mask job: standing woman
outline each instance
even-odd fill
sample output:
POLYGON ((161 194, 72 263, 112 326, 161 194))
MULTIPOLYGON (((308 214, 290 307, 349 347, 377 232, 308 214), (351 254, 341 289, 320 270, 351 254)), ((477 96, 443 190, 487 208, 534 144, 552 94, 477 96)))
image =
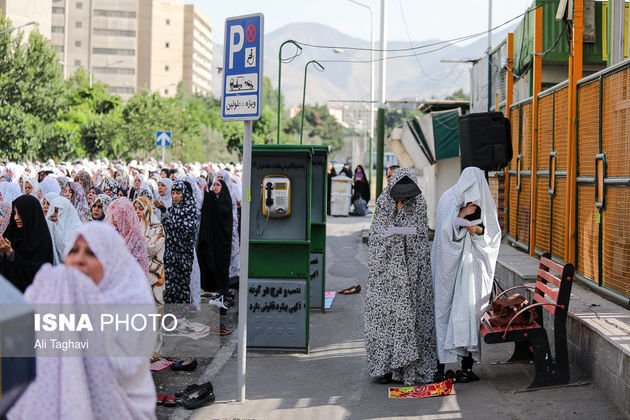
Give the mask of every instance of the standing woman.
POLYGON ((31 195, 39 199, 40 199, 38 196, 40 191, 39 190, 39 184, 32 178, 27 178, 24 178, 23 187, 23 193, 26 194, 31 195))
POLYGON ((11 219, 12 206, 10 202, 0 201, 0 236, 2 236, 8 226, 11 219))
POLYGON ((233 221, 232 202, 225 181, 215 180, 212 185, 212 190, 205 193, 201 216, 201 223, 199 236, 198 253, 201 272, 201 287, 207 291, 217 291, 222 295, 228 292, 229 284, 229 271, 231 251, 233 221))
POLYGON ((102 188, 105 194, 111 197, 114 199, 118 197, 119 184, 113 179, 111 178, 107 178, 104 182, 103 188, 102 188))
MULTIPOLYGON (((124 350, 133 356, 121 357, 117 354, 107 353, 103 356, 93 357, 89 354, 83 357, 37 357, 37 376, 7 415, 10 420, 50 419, 130 419, 147 420, 156 418, 155 411, 156 394, 150 371, 149 354, 154 344, 152 340, 137 340, 132 347, 125 346, 124 350)), ((143 273, 127 250, 119 234, 109 225, 102 223, 86 223, 76 230, 65 253, 65 264, 55 267, 43 266, 25 296, 32 304, 64 304, 100 308, 116 306, 151 308, 152 300, 149 288, 143 278, 143 273)), ((90 345, 91 355, 104 350, 94 349, 90 345)), ((127 341, 115 343, 121 345, 127 341)))
POLYGON ((99 195, 103 193, 101 189, 95 186, 92 186, 88 191, 87 197, 88 206, 91 208, 94 198, 99 195))
POLYGON ((369 263, 368 285, 365 306, 365 324, 366 352, 369 374, 380 383, 399 381, 407 385, 433 382, 436 366, 436 343, 427 220, 426 215, 426 203, 417 184, 416 177, 412 169, 405 168, 396 171, 378 199, 369 235, 369 263))
POLYGON ((158 221, 156 216, 152 209, 152 205, 149 199, 145 197, 139 197, 133 203, 139 222, 147 243, 147 249, 149 264, 149 283, 152 289, 154 298, 157 304, 164 304, 164 288, 165 280, 164 263, 165 237, 162 224, 158 221))
POLYGON ((167 209, 171 207, 173 203, 172 202, 172 198, 171 189, 173 185, 173 181, 169 178, 161 178, 158 183, 158 191, 159 197, 154 201, 155 205, 159 208, 163 207, 167 209))
POLYGON ((56 197, 50 204, 46 217, 48 225, 51 229, 51 236, 54 244, 53 249, 54 253, 53 257, 55 265, 62 262, 65 249, 74 230, 82 224, 74 207, 70 201, 64 197, 56 197))
POLYGON ((85 222, 89 221, 89 208, 83 187, 79 183, 73 182, 68 182, 64 189, 64 195, 67 199, 71 201, 76 210, 81 222, 85 222))
POLYGON ((54 178, 50 176, 46 176, 39 184, 40 191, 41 191, 44 196, 49 192, 53 192, 59 195, 61 194, 61 189, 58 182, 54 178))
POLYGON ((240 196, 238 193, 237 184, 233 182, 231 176, 228 171, 224 170, 219 171, 218 179, 223 180, 227 187, 233 204, 233 220, 232 237, 231 252, 229 272, 230 282, 231 284, 238 283, 238 279, 240 268, 240 257, 238 211, 237 208, 240 204, 240 196))
POLYGON ((190 282, 194 257, 194 247, 197 224, 196 210, 191 190, 181 181, 175 181, 171 189, 172 193, 172 207, 168 208, 161 206, 163 227, 166 235, 166 242, 164 260, 165 265, 166 281, 164 299, 165 303, 174 303, 187 304, 191 303, 190 294, 190 282))
POLYGON ((92 202, 91 209, 91 219, 96 221, 100 221, 104 220, 105 214, 109 205, 111 204, 112 198, 106 194, 100 194, 95 197, 92 202))
POLYGON ((84 170, 81 170, 75 175, 74 180, 81 185, 84 191, 84 192, 89 193, 90 190, 94 185, 92 178, 88 172, 84 170))
POLYGON ((140 226, 137 215, 131 202, 124 196, 113 201, 107 209, 105 216, 104 221, 114 226, 119 232, 125 241, 129 251, 138 262, 145 272, 148 272, 148 262, 147 245, 146 240, 140 226))
POLYGON ((22 195, 13 201, 11 219, 7 228, 0 240, 0 274, 7 278, 16 288, 23 292, 31 283, 37 271, 45 263, 53 263, 53 250, 51 236, 40 203, 36 198, 29 195, 22 195))
POLYGON ((463 382, 480 379, 472 371, 474 360, 480 360, 479 326, 482 316, 488 305, 501 238, 501 231, 493 198, 483 172, 477 167, 468 167, 463 170, 457 183, 443 194, 438 204, 436 222, 435 236, 431 253, 431 264, 435 297, 435 313, 438 357, 440 362, 438 375, 443 374, 444 364, 457 362, 462 357, 462 370, 456 372, 456 380, 463 382), (468 226, 466 219, 478 222, 473 226, 468 226))
POLYGON ((17 183, 9 182, 0 182, 0 201, 5 201, 10 203, 14 201, 18 197, 23 194, 22 193, 17 183))

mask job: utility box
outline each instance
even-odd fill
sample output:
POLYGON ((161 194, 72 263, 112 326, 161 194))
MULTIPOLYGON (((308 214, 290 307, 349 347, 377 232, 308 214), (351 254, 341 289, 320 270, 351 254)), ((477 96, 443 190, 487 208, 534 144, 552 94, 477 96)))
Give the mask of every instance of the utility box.
POLYGON ((317 145, 313 145, 312 170, 311 218, 311 243, 310 266, 310 308, 325 310, 325 275, 326 267, 325 263, 326 251, 326 224, 327 202, 327 160, 330 149, 329 146, 317 145))
POLYGON ((342 174, 332 178, 331 187, 331 216, 348 216, 351 203, 352 179, 342 174))
POLYGON ((248 317, 247 340, 248 348, 290 351, 300 350, 309 352, 309 328, 311 237, 312 146, 300 145, 253 145, 252 152, 248 287, 248 317))

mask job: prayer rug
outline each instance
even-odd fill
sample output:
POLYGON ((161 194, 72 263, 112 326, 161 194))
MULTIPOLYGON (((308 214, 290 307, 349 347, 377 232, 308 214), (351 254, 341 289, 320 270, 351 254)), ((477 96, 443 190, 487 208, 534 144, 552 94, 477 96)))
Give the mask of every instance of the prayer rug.
POLYGON ((160 371, 170 366, 173 362, 168 360, 164 358, 161 358, 156 361, 151 363, 150 368, 151 371, 160 371))
POLYGON ((337 293, 336 291, 329 291, 325 293, 325 309, 330 309, 335 298, 337 293))
POLYGON ((389 398, 420 398, 449 395, 452 393, 453 383, 451 379, 445 381, 432 384, 409 387, 389 387, 389 398))

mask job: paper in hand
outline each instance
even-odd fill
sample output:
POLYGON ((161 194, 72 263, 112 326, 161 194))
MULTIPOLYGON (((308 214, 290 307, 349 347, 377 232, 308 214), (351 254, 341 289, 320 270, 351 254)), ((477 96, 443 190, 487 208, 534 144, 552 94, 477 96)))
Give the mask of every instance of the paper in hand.
POLYGON ((393 234, 409 235, 413 235, 417 234, 417 230, 415 226, 409 226, 407 227, 390 227, 387 232, 388 236, 395 235, 393 234))
POLYGON ((468 227, 480 225, 483 221, 480 219, 469 221, 469 220, 457 217, 456 219, 455 217, 454 225, 460 227, 468 227))

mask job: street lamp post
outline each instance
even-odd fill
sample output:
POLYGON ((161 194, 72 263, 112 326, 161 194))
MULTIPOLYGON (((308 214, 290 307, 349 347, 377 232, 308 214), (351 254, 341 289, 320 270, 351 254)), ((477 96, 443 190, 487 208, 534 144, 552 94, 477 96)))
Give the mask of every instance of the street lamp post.
POLYGON ((280 136, 280 117, 281 109, 280 111, 281 101, 281 75, 282 53, 282 48, 288 43, 295 45, 301 52, 302 48, 298 43, 293 40, 287 40, 282 43, 279 49, 278 58, 279 62, 278 79, 278 95, 277 114, 278 112, 277 119, 277 144, 279 144, 280 136))
POLYGON ((374 34, 374 18, 373 9, 367 5, 355 0, 347 0, 360 6, 368 9, 370 14, 370 37, 371 53, 370 76, 370 106, 369 145, 369 152, 368 165, 369 163, 368 178, 369 182, 372 182, 373 176, 373 163, 372 165, 374 130, 374 105, 375 100, 374 77, 375 55, 374 34))
POLYGON ((301 111, 302 115, 301 119, 300 140, 300 144, 302 144, 303 134, 304 121, 305 111, 305 101, 306 85, 307 73, 308 65, 312 63, 315 68, 320 71, 324 71, 325 69, 319 62, 315 60, 310 60, 312 61, 307 62, 304 69, 304 79, 303 92, 302 109, 301 111))
POLYGON ((2 31, 0 31, 0 34, 11 32, 14 30, 25 27, 31 25, 37 25, 37 22, 33 21, 31 21, 16 27, 12 27, 2 31))
POLYGON ((387 46, 386 33, 386 0, 381 0, 380 44, 381 56, 379 65, 380 69, 378 102, 379 106, 378 110, 377 135, 377 170, 376 193, 377 199, 383 188, 383 170, 384 152, 385 112, 384 105, 385 101, 386 79, 386 50, 387 46))

